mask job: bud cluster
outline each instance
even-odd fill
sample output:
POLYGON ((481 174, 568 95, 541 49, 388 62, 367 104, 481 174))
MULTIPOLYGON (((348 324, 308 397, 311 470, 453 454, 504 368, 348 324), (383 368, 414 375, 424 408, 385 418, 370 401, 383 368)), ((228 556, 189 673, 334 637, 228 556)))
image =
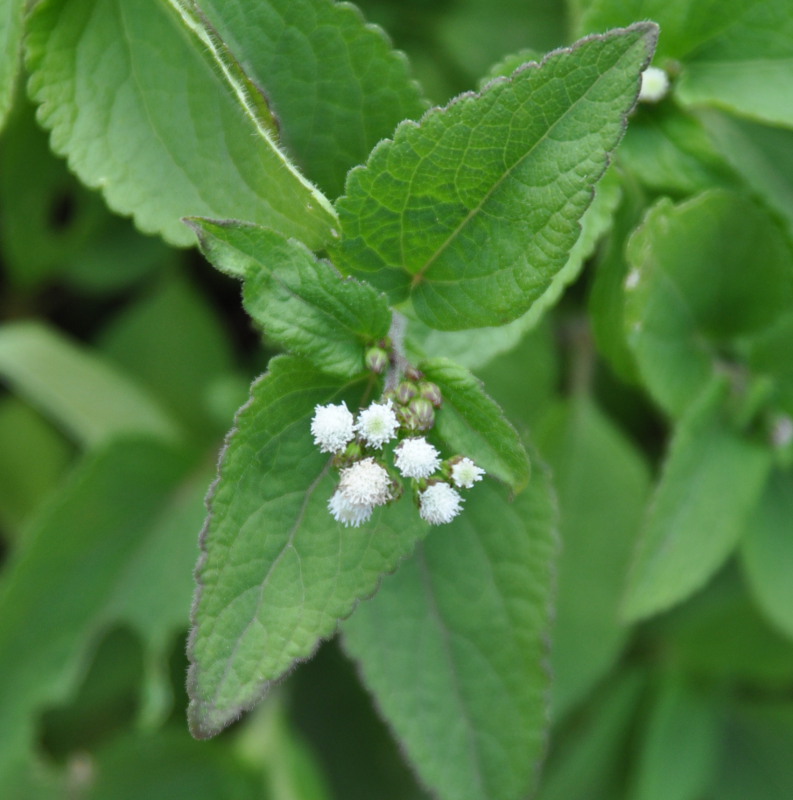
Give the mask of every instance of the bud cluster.
POLYGON ((387 393, 382 402, 374 402, 354 416, 344 404, 316 405, 310 431, 321 452, 333 454, 333 464, 340 472, 339 484, 328 502, 328 510, 335 520, 347 526, 358 527, 370 519, 375 508, 396 500, 403 493, 402 479, 409 479, 416 495, 420 516, 431 525, 451 522, 462 510, 463 498, 457 489, 470 489, 485 473, 469 458, 458 455, 444 462, 435 446, 416 433, 429 430, 434 425, 434 410, 442 404, 441 392, 436 385, 425 380, 417 370, 410 368, 396 390, 387 393))

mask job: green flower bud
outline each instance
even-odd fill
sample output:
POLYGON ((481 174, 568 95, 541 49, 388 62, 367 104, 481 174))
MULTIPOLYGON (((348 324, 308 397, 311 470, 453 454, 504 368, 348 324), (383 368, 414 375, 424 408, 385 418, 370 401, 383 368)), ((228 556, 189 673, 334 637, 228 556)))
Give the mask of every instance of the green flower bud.
POLYGON ((431 402, 433 406, 437 408, 442 405, 442 395, 440 389, 436 384, 429 381, 421 381, 418 386, 418 390, 421 397, 425 398, 431 402))
POLYGON ((389 355, 385 350, 379 347, 372 347, 365 353, 365 364, 367 369, 376 374, 380 374, 389 366, 389 355))
POLYGON ((410 402, 409 408, 415 417, 415 429, 423 431, 428 430, 433 427, 435 419, 434 409, 432 403, 427 399, 423 397, 417 397, 410 402))
POLYGON ((396 400, 403 405, 407 405, 411 400, 417 396, 418 390, 415 384, 407 381, 403 381, 398 386, 396 390, 396 400))

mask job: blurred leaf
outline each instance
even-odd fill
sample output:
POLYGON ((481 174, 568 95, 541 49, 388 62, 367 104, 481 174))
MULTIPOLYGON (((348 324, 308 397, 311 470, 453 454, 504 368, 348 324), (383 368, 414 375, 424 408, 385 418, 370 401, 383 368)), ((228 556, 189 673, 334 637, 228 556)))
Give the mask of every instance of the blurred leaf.
POLYGON ((551 665, 554 678, 552 693, 554 718, 561 718, 592 689, 613 665, 625 643, 629 629, 619 618, 618 612, 630 555, 636 539, 650 485, 649 470, 642 456, 587 396, 579 395, 566 404, 556 406, 540 424, 538 436, 540 451, 552 467, 559 498, 562 550, 558 570, 558 593, 551 665))
POLYGON ((784 703, 758 703, 753 706, 746 703, 732 714, 727 724, 719 775, 710 792, 703 796, 707 800, 745 800, 749 798, 762 798, 766 800, 786 800, 793 795, 793 766, 789 755, 793 749, 793 707, 787 699, 784 703))
POLYGON ((397 301, 410 296, 419 317, 429 326, 449 330, 504 324, 523 314, 546 290, 554 277, 565 265, 580 232, 579 222, 592 199, 594 186, 605 171, 609 153, 621 138, 626 114, 635 100, 638 73, 654 47, 655 26, 640 24, 630 29, 587 41, 549 56, 542 64, 514 73, 511 79, 493 83, 479 95, 464 95, 444 109, 430 111, 419 124, 401 124, 393 138, 376 147, 367 165, 352 172, 338 207, 343 236, 336 252, 340 268, 366 278, 397 301))
POLYGON ((485 74, 480 80, 478 86, 480 92, 488 83, 494 79, 502 77, 507 77, 517 69, 531 63, 541 63, 543 56, 543 52, 531 48, 524 48, 499 59, 496 63, 492 64, 485 74))
POLYGON ((102 351, 129 375, 140 381, 174 418, 191 430, 191 438, 204 442, 223 433, 213 421, 208 408, 208 395, 213 382, 219 377, 231 373, 233 361, 227 334, 214 309, 196 286, 177 273, 166 276, 145 296, 115 317, 100 337, 99 344, 102 351))
POLYGON ((636 770, 628 796, 632 800, 699 800, 711 782, 715 771, 720 740, 721 707, 707 691, 699 691, 677 675, 664 677, 653 698, 642 732, 636 770))
POLYGON ((342 193, 347 170, 364 161, 372 148, 406 118, 418 118, 427 106, 416 83, 411 79, 408 63, 402 54, 392 50, 384 33, 366 22, 353 5, 314 0, 199 0, 209 19, 265 93, 279 122, 285 146, 308 176, 333 197, 342 193))
POLYGON ((174 245, 190 245, 194 239, 179 218, 191 215, 246 219, 270 225, 317 248, 327 240, 334 215, 326 200, 290 165, 267 129, 267 123, 239 101, 239 87, 221 77, 206 44, 191 36, 175 13, 158 0, 141 0, 134 13, 121 0, 57 0, 39 5, 29 20, 28 55, 31 94, 40 105, 38 119, 52 131, 51 144, 57 153, 69 156, 70 166, 89 187, 101 188, 110 208, 133 217, 144 232, 158 233, 174 245))
POLYGON ((25 4, 24 0, 7 0, 0 8, 0 129, 3 125, 14 101, 17 77, 20 70, 21 62, 25 4))
POLYGON ((68 464, 72 453, 68 442, 42 418, 26 405, 15 398, 3 397, 0 401, 0 485, 0 526, 16 538, 22 525, 56 487, 68 464))
POLYGON ((537 779, 537 770, 545 745, 547 717, 547 627, 550 623, 553 564, 557 549, 554 495, 547 472, 537 471, 528 489, 510 505, 503 489, 486 481, 471 491, 465 511, 453 523, 431 534, 396 574, 385 579, 376 597, 362 604, 343 628, 345 646, 360 664, 363 678, 424 782, 446 800, 517 800, 526 796, 537 779))
POLYGON ((620 147, 618 161, 640 179, 642 183, 657 192, 682 195, 695 193, 729 183, 732 176, 723 156, 714 146, 706 130, 698 119, 671 103, 642 104, 631 119, 625 138, 620 147))
POLYGON ((759 504, 749 519, 741 547, 742 561, 748 584, 759 606, 771 621, 788 636, 793 637, 793 581, 789 578, 793 572, 793 536, 790 531, 793 520, 793 475, 777 471, 772 474, 771 479, 759 504))
POLYGON ((538 795, 536 800, 613 800, 621 795, 620 787, 625 769, 624 749, 642 687, 642 678, 637 672, 628 672, 620 675, 602 690, 589 707, 578 713, 573 721, 554 737, 538 795))
MULTIPOLYGON (((33 734, 33 713, 48 703, 56 702, 73 683, 91 637, 109 617, 107 607, 128 575, 129 567, 149 545, 148 535, 185 470, 184 459, 171 450, 147 440, 118 440, 87 458, 36 522, 6 566, 0 586, 0 675, 6 694, 0 709, 0 788, 16 761, 24 755, 33 734)), ((158 613, 164 609, 157 601, 163 586, 151 582, 149 577, 135 585, 135 601, 143 604, 152 596, 158 613)), ((170 570, 189 570, 189 564, 176 564, 162 557, 168 546, 156 547, 163 562, 170 564, 170 570)), ((157 620, 146 620, 146 624, 157 624, 157 620)))
POLYGON ((428 380, 435 383, 441 390, 443 405, 436 414, 435 432, 457 453, 469 457, 494 477, 505 482, 517 493, 527 485, 531 471, 529 459, 517 433, 494 400, 486 394, 482 382, 464 368, 447 359, 438 358, 421 363, 420 367, 428 380))
POLYGON ((743 533, 748 519, 760 499, 772 462, 771 452, 733 431, 723 411, 725 396, 723 383, 714 382, 693 405, 676 426, 657 486, 647 512, 630 573, 623 609, 626 619, 637 620, 663 610, 687 597, 707 582, 725 561, 743 533))
POLYGON ((0 328, 0 375, 22 396, 55 421, 84 446, 96 446, 120 435, 134 433, 147 434, 164 440, 174 440, 179 435, 174 423, 146 392, 92 351, 72 343, 59 332, 40 323, 31 321, 6 324, 0 328))
POLYGON ((724 156, 757 195, 785 220, 789 235, 793 238, 793 131, 759 124, 714 111, 700 112, 700 117, 724 156))
POLYGON ((189 716, 194 736, 212 737, 264 696, 272 682, 280 678, 299 660, 311 656, 320 641, 333 633, 339 619, 349 615, 358 601, 374 592, 383 573, 393 570, 427 531, 407 498, 375 513, 372 521, 352 531, 331 518, 326 505, 335 488, 328 455, 321 454, 310 438, 310 421, 316 404, 343 401, 357 409, 364 384, 341 385, 296 357, 281 356, 271 361, 269 372, 254 384, 250 401, 240 410, 224 451, 202 538, 202 554, 197 574, 199 584, 189 648, 191 663, 188 684, 191 700, 189 716))
POLYGON ((629 340, 648 390, 663 409, 672 416, 680 416, 717 372, 741 371, 739 342, 763 333, 793 306, 793 253, 783 231, 769 215, 744 196, 715 189, 676 206, 664 199, 654 205, 628 244, 628 260, 634 270, 627 276, 625 314, 629 340))
POLYGON ((288 240, 271 230, 246 224, 190 220, 197 233, 202 253, 220 270, 244 278, 243 305, 252 318, 261 326, 268 337, 292 352, 307 359, 324 372, 342 377, 354 377, 364 372, 365 346, 387 336, 391 322, 391 313, 385 298, 368 285, 342 276, 328 261, 318 260, 300 241, 288 240))
POLYGON ((154 800, 258 800, 261 795, 254 775, 244 770, 225 748, 195 742, 184 732, 166 730, 152 735, 132 734, 111 744, 98 753, 93 770, 96 776, 83 796, 87 800, 119 800, 126 797, 154 800))
POLYGON ((688 674, 702 685, 714 685, 732 682, 751 689, 785 691, 793 679, 793 643, 770 625, 750 600, 739 573, 731 563, 702 590, 686 603, 651 621, 646 628, 656 639, 654 655, 676 671, 688 674))
POLYGON ((578 35, 600 31, 640 19, 653 19, 663 30, 656 59, 662 67, 669 58, 680 62, 681 75, 675 90, 676 96, 687 105, 716 107, 775 123, 793 125, 793 85, 789 79, 792 64, 790 43, 793 39, 793 20, 787 0, 679 0, 589 0, 577 26, 578 35))

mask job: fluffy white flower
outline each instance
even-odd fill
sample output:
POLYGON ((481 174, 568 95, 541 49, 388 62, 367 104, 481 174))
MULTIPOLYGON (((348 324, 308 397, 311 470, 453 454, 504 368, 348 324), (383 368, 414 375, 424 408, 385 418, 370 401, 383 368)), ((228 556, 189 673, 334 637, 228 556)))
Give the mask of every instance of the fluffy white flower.
POLYGON ((349 502, 340 491, 336 491, 331 497, 328 503, 328 508, 335 520, 342 523, 346 526, 357 527, 369 520, 373 512, 373 507, 366 505, 358 505, 349 502))
POLYGON ((385 504, 391 499, 391 481, 386 470, 371 457, 356 462, 342 471, 338 491, 348 503, 358 506, 374 507, 385 504))
POLYGON ((451 472, 452 481, 458 488, 471 488, 475 482, 480 481, 485 473, 483 469, 475 465, 473 461, 466 457, 453 464, 451 472))
POLYGON ((420 505, 420 516, 429 523, 435 525, 449 523, 460 513, 463 500, 457 491, 446 482, 439 482, 431 485, 419 495, 420 505))
POLYGON ((427 478, 437 470, 441 463, 438 450, 423 437, 404 439, 395 450, 395 465, 403 476, 409 478, 427 478))
POLYGON ((650 66, 641 74, 641 86, 638 100, 644 102, 658 102, 667 94, 669 87, 669 79, 667 73, 661 68, 650 66))
POLYGON ((349 442, 354 438, 354 419, 352 414, 347 408, 343 401, 341 405, 316 405, 311 425, 311 432, 314 438, 314 443, 319 446, 321 452, 325 453, 329 452, 338 453, 344 450, 349 442))
POLYGON ((385 404, 372 403, 367 409, 360 412, 355 428, 356 432, 371 446, 379 449, 387 442, 396 437, 396 434, 399 424, 396 414, 393 409, 393 402, 389 399, 385 404))

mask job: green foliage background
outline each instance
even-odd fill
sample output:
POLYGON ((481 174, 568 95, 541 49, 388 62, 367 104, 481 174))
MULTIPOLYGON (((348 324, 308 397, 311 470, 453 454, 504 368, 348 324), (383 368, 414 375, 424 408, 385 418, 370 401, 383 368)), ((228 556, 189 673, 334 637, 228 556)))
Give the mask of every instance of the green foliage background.
POLYGON ((793 227, 793 21, 787 0, 363 0, 355 7, 323 0, 4 0, 0 5, 0 674, 0 797, 14 800, 155 798, 301 800, 735 800, 793 798, 793 227), (444 391, 437 440, 474 457, 490 472, 453 525, 427 531, 406 498, 358 532, 333 524, 324 507, 334 483, 306 434, 314 404, 345 399, 354 408, 373 388, 361 366, 364 347, 388 334, 394 304, 406 319, 405 352, 444 391), (661 25, 654 61, 673 81, 666 99, 632 107, 653 32, 642 26, 531 61, 582 37, 644 20, 661 25), (204 541, 203 594, 195 609, 189 700, 186 646, 205 503, 223 441, 252 385, 224 454, 204 541))

